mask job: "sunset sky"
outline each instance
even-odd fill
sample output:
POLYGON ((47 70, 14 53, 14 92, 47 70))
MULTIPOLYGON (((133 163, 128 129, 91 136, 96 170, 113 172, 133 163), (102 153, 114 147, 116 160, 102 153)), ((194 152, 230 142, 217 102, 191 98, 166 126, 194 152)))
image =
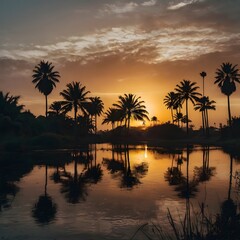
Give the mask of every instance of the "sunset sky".
MULTIPOLYGON (((185 79, 197 82, 202 93, 202 79, 198 73, 206 70, 205 94, 216 101, 217 111, 210 113, 210 125, 227 122, 227 99, 214 84, 215 72, 222 62, 229 62, 240 65, 240 0, 123 0, 0 0, 0 90, 21 96, 21 103, 35 114, 44 114, 44 96, 37 91, 32 83, 32 69, 42 60, 51 61, 61 76, 60 82, 49 97, 49 103, 61 99, 59 92, 63 90, 68 82, 79 81, 91 92, 91 96, 100 96, 105 105, 105 110, 117 101, 118 96, 125 93, 133 93, 141 97, 145 102, 150 118, 155 115, 161 123, 170 120, 170 112, 163 104, 163 99, 166 94, 174 89, 181 80, 185 79)), ((240 83, 231 98, 232 116, 240 116, 240 83)), ((195 126, 199 126, 201 122, 200 113, 191 111, 189 116, 195 126)))

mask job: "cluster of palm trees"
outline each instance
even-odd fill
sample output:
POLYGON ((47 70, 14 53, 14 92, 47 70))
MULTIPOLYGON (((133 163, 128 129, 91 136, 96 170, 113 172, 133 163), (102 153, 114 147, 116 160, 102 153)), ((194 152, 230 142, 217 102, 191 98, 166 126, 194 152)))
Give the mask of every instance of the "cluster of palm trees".
MULTIPOLYGON (((66 89, 59 93, 63 98, 63 100, 52 103, 50 107, 50 111, 48 111, 48 103, 47 98, 48 96, 59 81, 60 76, 59 72, 55 71, 52 63, 41 61, 34 69, 33 80, 32 81, 37 89, 45 96, 46 106, 46 117, 50 114, 58 115, 65 114, 73 110, 74 112, 74 122, 78 122, 79 117, 88 117, 95 127, 94 128, 96 133, 97 129, 97 117, 103 113, 104 105, 100 97, 90 97, 88 96, 90 92, 79 82, 72 82, 67 84, 66 89), (78 116, 79 111, 82 113, 78 116)), ((209 99, 209 97, 204 95, 204 80, 207 75, 204 71, 199 74, 203 80, 203 92, 201 95, 198 91, 199 87, 196 83, 189 80, 184 80, 177 84, 175 89, 167 94, 163 101, 167 108, 171 110, 172 122, 180 125, 180 122, 186 123, 187 134, 189 130, 189 122, 192 122, 189 118, 189 103, 194 104, 194 109, 202 113, 202 127, 204 134, 208 134, 209 125, 208 110, 216 110, 215 101, 209 99), (182 113, 183 104, 185 104, 185 114, 182 113)), ((140 98, 133 94, 124 94, 119 97, 117 102, 105 112, 102 124, 106 124, 111 123, 113 129, 116 122, 118 126, 123 125, 129 130, 131 118, 145 122, 145 120, 149 120, 147 111, 143 101, 140 98)), ((240 83, 240 75, 238 72, 237 65, 233 65, 230 63, 223 63, 220 68, 216 70, 216 79, 214 83, 220 87, 222 93, 227 96, 228 104, 228 118, 229 126, 231 126, 232 118, 230 108, 230 95, 236 91, 236 83, 240 83)))
POLYGON ((137 97, 136 95, 132 94, 123 94, 125 95, 120 95, 117 102, 113 104, 113 107, 110 107, 106 112, 103 120, 103 124, 106 123, 111 123, 112 125, 112 130, 115 126, 115 123, 118 123, 120 125, 124 125, 128 130, 130 127, 130 123, 131 119, 142 121, 149 120, 148 115, 148 113, 144 104, 144 101, 140 100, 141 97, 137 97))
POLYGON ((73 110, 74 114, 74 120, 77 125, 79 119, 84 118, 89 118, 90 122, 94 125, 95 131, 96 133, 97 129, 97 116, 101 115, 104 109, 104 105, 100 97, 88 97, 90 91, 87 91, 85 86, 84 86, 79 82, 72 82, 67 84, 66 87, 59 95, 63 97, 63 101, 57 101, 53 102, 50 106, 50 111, 48 111, 48 106, 47 97, 52 91, 58 81, 60 77, 59 72, 53 70, 54 68, 51 63, 42 61, 35 67, 32 81, 35 85, 35 86, 41 93, 45 95, 46 103, 46 118, 50 114, 56 116, 65 115, 69 112, 73 110), (78 116, 78 111, 82 112, 82 116, 78 116))
MULTIPOLYGON (((188 110, 189 100, 194 106, 194 110, 198 110, 202 115, 202 128, 205 135, 209 135, 209 125, 208 110, 216 110, 215 101, 209 99, 209 97, 204 95, 204 80, 207 75, 204 71, 199 74, 203 79, 203 93, 201 94, 197 91, 199 88, 196 84, 196 82, 192 82, 189 80, 184 80, 177 84, 175 90, 170 92, 166 95, 164 99, 164 103, 167 108, 171 110, 172 121, 173 123, 177 122, 179 127, 179 121, 186 123, 187 134, 189 130, 189 122, 190 122, 188 110), (182 114, 181 110, 184 103, 185 103, 185 111, 186 115, 182 114), (174 110, 176 112, 174 115, 174 110)), ((232 118, 230 108, 230 95, 236 91, 236 83, 240 83, 240 75, 238 72, 237 65, 233 65, 230 63, 223 63, 220 68, 216 72, 216 79, 214 83, 220 87, 222 93, 227 96, 228 104, 228 120, 229 126, 231 126, 232 118)))
MULTIPOLYGON (((104 105, 100 97, 88 97, 90 91, 87 91, 85 86, 84 86, 79 82, 71 82, 66 85, 66 89, 59 93, 62 98, 63 96, 63 101, 57 101, 53 102, 50 106, 50 111, 48 111, 48 104, 47 97, 52 91, 56 84, 59 80, 60 76, 58 71, 54 71, 54 66, 52 66, 52 63, 42 61, 35 67, 32 82, 37 85, 34 86, 45 96, 46 106, 46 118, 49 114, 54 115, 64 115, 69 112, 73 110, 74 112, 74 119, 75 123, 78 123, 79 118, 83 117, 91 119, 89 120, 94 124, 95 134, 97 131, 97 116, 99 116, 103 113, 104 105), (78 111, 82 112, 80 116, 78 116, 78 111)), ((115 122, 122 124, 128 129, 130 128, 130 124, 131 118, 138 120, 144 121, 145 119, 149 120, 144 102, 140 98, 133 94, 124 94, 123 96, 119 96, 119 100, 111 107, 105 112, 105 115, 102 123, 105 124, 112 123, 113 129, 115 122)))

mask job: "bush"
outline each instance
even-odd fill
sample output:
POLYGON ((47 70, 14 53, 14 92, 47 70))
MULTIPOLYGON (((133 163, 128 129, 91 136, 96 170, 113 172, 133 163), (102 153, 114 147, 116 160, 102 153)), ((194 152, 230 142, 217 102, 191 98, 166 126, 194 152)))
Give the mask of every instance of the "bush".
POLYGON ((150 127, 146 130, 146 136, 149 138, 166 139, 177 139, 184 138, 186 135, 186 133, 180 128, 176 125, 168 123, 163 124, 150 127))

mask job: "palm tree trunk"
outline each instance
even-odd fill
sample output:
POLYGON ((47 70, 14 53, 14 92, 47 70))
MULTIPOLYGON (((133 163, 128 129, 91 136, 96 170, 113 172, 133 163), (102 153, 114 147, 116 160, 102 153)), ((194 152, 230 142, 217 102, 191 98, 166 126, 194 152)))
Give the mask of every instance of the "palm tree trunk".
POLYGON ((205 112, 206 110, 206 134, 208 138, 209 135, 209 125, 208 112, 206 108, 205 112))
POLYGON ((227 95, 228 105, 228 114, 229 122, 229 126, 231 126, 231 116, 230 103, 230 97, 231 96, 227 95))
POLYGON ((47 119, 48 111, 48 104, 47 95, 45 95, 45 105, 46 103, 45 110, 45 115, 47 119))
POLYGON ((74 106, 74 118, 76 124, 77 122, 77 108, 78 107, 74 106))
POLYGON ((202 111, 202 123, 203 135, 205 135, 205 120, 204 111, 202 111))
POLYGON ((97 114, 95 114, 95 135, 97 132, 97 114))
POLYGON ((188 130, 189 125, 188 122, 188 99, 186 99, 186 122, 187 134, 187 136, 189 131, 188 130))
POLYGON ((171 111, 172 123, 174 124, 173 109, 171 106, 171 111))

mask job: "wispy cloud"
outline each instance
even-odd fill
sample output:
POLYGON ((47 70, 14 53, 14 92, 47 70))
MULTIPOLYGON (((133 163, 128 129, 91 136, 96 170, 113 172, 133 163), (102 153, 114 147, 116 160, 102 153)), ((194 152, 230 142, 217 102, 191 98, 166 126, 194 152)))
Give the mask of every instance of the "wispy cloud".
POLYGON ((140 5, 145 6, 154 6, 157 2, 157 0, 150 0, 145 2, 144 2, 140 5))
POLYGON ((126 13, 132 12, 136 10, 141 7, 150 7, 156 5, 157 1, 158 0, 148 0, 146 1, 141 3, 133 2, 122 3, 112 4, 105 4, 103 9, 100 10, 100 15, 103 16, 106 14, 121 14, 119 15, 126 13))
POLYGON ((172 4, 167 8, 170 10, 176 10, 186 6, 197 2, 201 2, 205 0, 185 0, 187 1, 182 1, 176 4, 172 4))
POLYGON ((134 57, 137 61, 151 63, 157 63, 165 61, 171 61, 196 58, 203 54, 219 51, 225 51, 233 41, 235 45, 240 44, 240 33, 227 33, 218 31, 211 28, 206 28, 188 27, 175 29, 171 28, 164 28, 147 32, 132 26, 133 27, 103 29, 95 33, 83 36, 73 36, 68 38, 64 41, 49 45, 35 45, 31 50, 30 47, 12 50, 0 50, 0 57, 21 60, 29 60, 46 58, 60 62, 64 59, 67 61, 80 61, 83 65, 90 61, 101 61, 102 58, 115 55, 121 56, 123 60, 134 57))
POLYGON ((101 12, 107 14, 105 13, 112 14, 121 14, 129 12, 131 12, 139 6, 137 3, 133 2, 128 2, 130 3, 118 4, 107 4, 103 7, 105 8, 101 10, 101 12))

